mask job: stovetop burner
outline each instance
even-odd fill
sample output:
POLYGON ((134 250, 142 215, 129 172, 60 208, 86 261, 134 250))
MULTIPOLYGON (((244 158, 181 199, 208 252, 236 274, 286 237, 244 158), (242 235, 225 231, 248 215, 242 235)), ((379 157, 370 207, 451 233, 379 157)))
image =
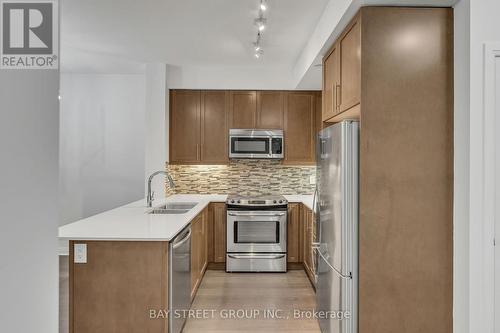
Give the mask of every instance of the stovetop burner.
POLYGON ((265 207, 280 206, 285 205, 288 203, 285 197, 281 195, 273 195, 251 196, 246 196, 234 194, 228 196, 226 203, 229 205, 240 206, 254 206, 265 207))

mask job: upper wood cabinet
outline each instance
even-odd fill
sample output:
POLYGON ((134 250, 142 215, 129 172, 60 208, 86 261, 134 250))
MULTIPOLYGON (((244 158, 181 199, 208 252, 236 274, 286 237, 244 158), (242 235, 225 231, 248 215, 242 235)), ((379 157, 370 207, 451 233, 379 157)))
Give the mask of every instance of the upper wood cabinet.
POLYGON ((353 21, 351 26, 345 35, 340 40, 340 81, 340 100, 336 102, 340 107, 340 112, 343 112, 360 103, 361 93, 361 25, 358 19, 353 21))
POLYGON ((353 114, 344 114, 345 116, 336 117, 340 114, 348 110, 354 110, 355 105, 359 107, 361 96, 361 22, 359 14, 353 20, 323 59, 323 98, 322 121, 330 121, 334 116, 336 121, 342 120, 346 118, 353 118, 353 114))
POLYGON ((230 91, 230 128, 250 129, 256 127, 256 120, 257 100, 255 91, 230 91))
POLYGON ((340 67, 339 48, 336 43, 331 51, 331 52, 324 60, 323 64, 324 68, 323 75, 323 97, 322 120, 325 121, 334 116, 339 112, 340 107, 339 103, 340 83, 340 67))
POLYGON ((316 102, 317 94, 313 92, 287 92, 285 99, 284 133, 285 155, 284 163, 289 164, 314 164, 315 158, 316 108, 316 102))
POLYGON ((215 164, 228 163, 228 115, 229 93, 225 91, 172 90, 170 94, 170 164, 215 164))
POLYGON ((170 94, 170 164, 229 164, 228 151, 228 136, 230 128, 240 128, 283 129, 285 134, 285 158, 283 162, 287 164, 315 164, 315 135, 321 128, 321 97, 318 91, 268 91, 172 90, 170 94))
POLYGON ((200 161, 209 164, 228 163, 228 111, 229 93, 225 91, 202 91, 201 96, 201 143, 201 152, 200 161))
POLYGON ((191 91, 173 90, 170 95, 170 156, 170 163, 180 162, 185 163, 194 163, 200 161, 200 108, 201 102, 200 98, 201 94, 200 91, 191 91))
POLYGON ((257 94, 257 117, 256 128, 265 129, 282 129, 283 127, 284 93, 280 91, 258 91, 257 94))

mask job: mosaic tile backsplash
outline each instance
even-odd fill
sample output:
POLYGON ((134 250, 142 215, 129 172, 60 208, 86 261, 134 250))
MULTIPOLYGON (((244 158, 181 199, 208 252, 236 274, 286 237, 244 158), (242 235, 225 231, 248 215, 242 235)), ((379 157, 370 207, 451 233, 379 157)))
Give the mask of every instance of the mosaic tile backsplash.
POLYGON ((315 185, 310 183, 310 177, 316 174, 316 166, 295 166, 283 165, 279 160, 242 160, 231 160, 229 165, 168 165, 167 169, 174 180, 176 185, 173 191, 167 187, 167 194, 184 194, 188 193, 207 194, 227 194, 236 193, 244 195, 254 195, 277 194, 289 195, 300 194, 313 194, 315 185))

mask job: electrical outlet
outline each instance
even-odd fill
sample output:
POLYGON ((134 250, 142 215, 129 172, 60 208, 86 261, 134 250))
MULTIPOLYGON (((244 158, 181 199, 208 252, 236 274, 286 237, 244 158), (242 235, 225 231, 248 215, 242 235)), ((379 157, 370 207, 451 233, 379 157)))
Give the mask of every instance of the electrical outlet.
POLYGON ((84 264, 87 263, 87 244, 74 244, 74 263, 80 263, 84 264))
POLYGON ((311 175, 309 179, 309 183, 312 185, 316 184, 316 177, 315 175, 311 175))

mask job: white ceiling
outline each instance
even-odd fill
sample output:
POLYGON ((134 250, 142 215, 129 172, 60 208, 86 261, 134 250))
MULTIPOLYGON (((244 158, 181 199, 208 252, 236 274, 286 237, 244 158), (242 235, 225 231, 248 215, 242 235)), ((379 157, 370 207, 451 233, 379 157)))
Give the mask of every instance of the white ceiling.
POLYGON ((61 66, 63 71, 77 71, 86 72, 106 67, 108 62, 114 69, 129 67, 131 72, 138 71, 141 67, 134 67, 133 63, 160 62, 178 66, 226 67, 251 68, 292 68, 315 28, 328 0, 268 0, 269 9, 266 13, 268 23, 263 38, 264 57, 255 60, 252 47, 256 34, 256 28, 253 24, 253 19, 257 16, 258 0, 66 0, 61 2, 62 9, 61 20, 61 66))

